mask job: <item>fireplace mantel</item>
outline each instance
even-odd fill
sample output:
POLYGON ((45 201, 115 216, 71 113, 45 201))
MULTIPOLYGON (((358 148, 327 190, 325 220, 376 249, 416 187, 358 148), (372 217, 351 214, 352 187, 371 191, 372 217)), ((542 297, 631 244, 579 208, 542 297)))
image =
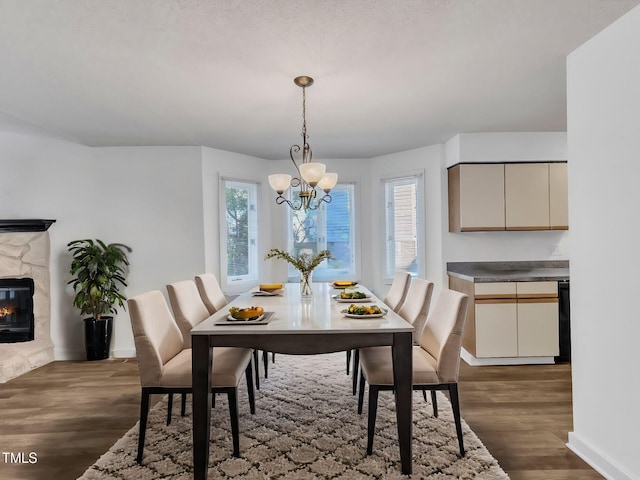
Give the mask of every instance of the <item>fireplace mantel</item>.
POLYGON ((46 231, 57 220, 49 219, 0 219, 0 232, 35 232, 46 231))

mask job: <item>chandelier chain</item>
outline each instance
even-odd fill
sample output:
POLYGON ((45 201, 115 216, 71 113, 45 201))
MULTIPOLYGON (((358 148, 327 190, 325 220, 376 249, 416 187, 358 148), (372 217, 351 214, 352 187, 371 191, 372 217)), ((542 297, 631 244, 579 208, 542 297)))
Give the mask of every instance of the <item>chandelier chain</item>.
POLYGON ((303 120, 302 135, 304 140, 304 144, 306 144, 307 135, 306 124, 306 87, 303 86, 302 89, 303 94, 302 111, 303 120))

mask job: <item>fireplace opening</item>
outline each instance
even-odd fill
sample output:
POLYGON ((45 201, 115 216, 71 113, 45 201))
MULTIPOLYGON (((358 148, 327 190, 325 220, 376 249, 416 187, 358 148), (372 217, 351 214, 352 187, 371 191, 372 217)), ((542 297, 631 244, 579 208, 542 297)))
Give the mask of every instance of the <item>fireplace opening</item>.
POLYGON ((33 305, 34 283, 33 279, 29 278, 5 278, 0 280, 0 343, 8 343, 25 342, 34 340, 34 322, 33 305))

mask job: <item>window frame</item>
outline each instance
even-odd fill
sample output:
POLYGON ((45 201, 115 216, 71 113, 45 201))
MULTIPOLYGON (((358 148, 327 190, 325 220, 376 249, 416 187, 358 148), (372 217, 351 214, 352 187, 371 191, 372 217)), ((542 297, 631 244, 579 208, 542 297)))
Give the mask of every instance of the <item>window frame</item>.
POLYGON ((389 184, 414 179, 417 187, 416 196, 416 224, 418 270, 417 273, 409 272, 412 277, 426 278, 426 220, 424 212, 426 211, 425 200, 425 173, 424 169, 412 170, 385 175, 380 178, 381 182, 382 224, 382 254, 383 258, 381 274, 384 284, 388 285, 392 283, 395 272, 395 258, 393 259, 394 263, 394 272, 388 272, 388 265, 390 261, 389 250, 389 238, 387 190, 389 184))
MULTIPOLYGON (((340 273, 336 272, 335 275, 325 275, 320 279, 314 272, 313 282, 328 282, 348 278, 360 279, 360 250, 359 243, 361 238, 360 231, 361 225, 355 220, 362 217, 359 215, 360 205, 360 194, 359 183, 354 180, 345 179, 337 184, 331 192, 332 194, 341 187, 350 187, 351 193, 351 229, 350 233, 352 238, 351 243, 352 261, 348 273, 340 273)), ((292 225, 293 212, 290 208, 286 217, 286 235, 287 251, 292 252, 294 251, 291 227, 292 225)), ((287 277, 289 282, 295 282, 299 281, 299 272, 289 265, 287 267, 287 277)), ((326 214, 323 222, 325 226, 324 238, 324 242, 317 242, 326 244, 326 214)), ((289 189, 288 193, 290 201, 295 194, 294 189, 289 189)), ((326 208, 327 204, 320 208, 326 208)))
MULTIPOLYGON (((221 287, 225 293, 237 293, 245 291, 258 283, 260 276, 260 264, 259 259, 260 251, 260 239, 258 235, 260 228, 260 201, 262 193, 262 185, 259 179, 241 176, 219 175, 219 206, 220 270, 221 287), (244 184, 253 187, 254 193, 253 203, 255 207, 252 211, 249 207, 249 231, 248 235, 249 247, 249 271, 248 275, 228 276, 227 225, 226 192, 228 183, 244 184)), ((251 206, 251 197, 249 201, 251 206)))

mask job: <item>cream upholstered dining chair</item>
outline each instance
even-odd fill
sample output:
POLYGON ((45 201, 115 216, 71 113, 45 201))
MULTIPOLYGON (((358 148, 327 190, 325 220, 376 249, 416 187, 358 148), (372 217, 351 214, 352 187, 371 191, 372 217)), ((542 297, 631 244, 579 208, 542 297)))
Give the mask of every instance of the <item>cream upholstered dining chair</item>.
POLYGON ((407 272, 397 272, 394 276, 391 286, 387 294, 384 298, 383 301, 386 305, 397 313, 401 307, 406 297, 411 280, 411 275, 407 272))
MULTIPOLYGON (((413 343, 417 345, 424 328, 427 318, 434 286, 433 282, 423 279, 413 279, 410 283, 405 297, 397 312, 404 320, 410 323, 414 326, 413 343)), ((359 363, 359 351, 355 350, 354 363, 352 382, 352 391, 354 395, 356 394, 359 363)), ((436 396, 434 391, 431 398, 436 396)))
MULTIPOLYGON (((462 338, 468 303, 468 296, 456 291, 445 289, 440 294, 434 307, 429 316, 420 338, 419 345, 414 345, 412 353, 413 369, 413 390, 448 390, 450 397, 461 457, 465 455, 460 416, 458 393, 458 379, 462 338)), ((361 367, 358 412, 362 412, 365 381, 369 383, 367 455, 372 453, 379 390, 393 390, 393 366, 390 347, 371 347, 361 349, 360 353, 361 367)))
MULTIPOLYGON (((408 288, 411 280, 411 275, 407 272, 397 272, 394 277, 390 288, 383 300, 384 303, 390 308, 397 313, 402 305, 407 293, 408 288)), ((358 355, 357 350, 355 351, 353 372, 354 380, 354 395, 355 393, 355 388, 358 371, 358 355)), ((348 349, 347 353, 346 366, 347 375, 349 375, 352 351, 348 349)))
POLYGON ((191 337, 190 333, 191 329, 199 324, 211 315, 201 297, 195 282, 191 280, 185 280, 166 285, 167 290, 171 306, 177 323, 184 338, 184 348, 191 348, 191 337))
MULTIPOLYGON (((210 316, 209 310, 201 297, 195 282, 192 280, 185 280, 166 285, 167 290, 170 302, 177 324, 180 329, 184 339, 184 348, 191 348, 191 329, 199 324, 210 316)), ((172 396, 170 393, 168 402, 170 409, 168 413, 167 424, 170 422, 170 418, 172 403, 172 396)), ((184 416, 186 398, 183 394, 181 412, 184 416)), ((253 382, 253 373, 252 375, 252 384, 253 382)))
MULTIPOLYGON (((229 303, 215 275, 210 273, 205 273, 195 276, 195 281, 199 294, 207 309, 210 315, 225 307, 229 303)), ((260 389, 259 370, 259 363, 258 350, 253 351, 255 371, 255 384, 257 389, 260 389)), ((265 372, 265 378, 267 374, 266 352, 264 352, 265 372)))
MULTIPOLYGON (((183 337, 171 313, 164 297, 160 291, 156 290, 135 296, 127 301, 132 325, 141 380, 141 400, 138 450, 136 459, 139 464, 142 460, 150 400, 150 394, 192 393, 192 350, 183 348, 183 337)), ((237 387, 244 370, 247 383, 251 413, 255 413, 255 405, 253 388, 250 350, 241 348, 215 348, 211 379, 213 393, 226 393, 228 397, 234 456, 239 457, 239 431, 237 401, 237 387)))
POLYGON ((219 310, 226 306, 228 302, 226 297, 223 292, 215 275, 210 273, 206 273, 195 276, 195 282, 199 293, 210 315, 212 315, 219 310))

